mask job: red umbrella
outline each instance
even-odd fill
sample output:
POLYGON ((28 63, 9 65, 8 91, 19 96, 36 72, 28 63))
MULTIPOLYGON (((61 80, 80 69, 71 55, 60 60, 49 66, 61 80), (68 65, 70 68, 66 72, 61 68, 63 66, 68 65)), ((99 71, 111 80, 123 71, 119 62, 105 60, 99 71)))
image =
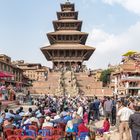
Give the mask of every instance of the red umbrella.
POLYGON ((5 74, 1 72, 0 73, 0 77, 5 77, 5 74))
POLYGON ((13 77, 14 75, 2 72, 0 72, 0 77, 13 77))
POLYGON ((14 75, 6 73, 5 72, 5 77, 14 77, 14 75))

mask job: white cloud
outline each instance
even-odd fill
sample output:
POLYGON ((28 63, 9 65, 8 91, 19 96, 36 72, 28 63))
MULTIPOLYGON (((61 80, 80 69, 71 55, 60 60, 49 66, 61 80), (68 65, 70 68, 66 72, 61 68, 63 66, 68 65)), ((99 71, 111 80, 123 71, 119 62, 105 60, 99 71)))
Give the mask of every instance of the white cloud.
POLYGON ((135 13, 140 15, 140 0, 102 0, 102 1, 111 5, 116 4, 120 4, 121 5, 128 10, 135 13))
POLYGON ((88 0, 88 3, 87 0, 81 0, 82 5, 84 5, 83 9, 84 8, 86 8, 90 7, 91 4, 96 2, 96 0, 88 0))
POLYGON ((121 55, 127 51, 129 50, 133 50, 140 51, 140 38, 139 40, 140 32, 140 22, 137 22, 136 24, 130 27, 127 31, 122 33, 118 35, 108 33, 100 29, 93 29, 91 33, 87 44, 89 44, 95 46, 96 48, 95 52, 91 58, 88 64, 91 67, 105 67, 110 63, 114 64, 118 64, 121 60, 121 55))

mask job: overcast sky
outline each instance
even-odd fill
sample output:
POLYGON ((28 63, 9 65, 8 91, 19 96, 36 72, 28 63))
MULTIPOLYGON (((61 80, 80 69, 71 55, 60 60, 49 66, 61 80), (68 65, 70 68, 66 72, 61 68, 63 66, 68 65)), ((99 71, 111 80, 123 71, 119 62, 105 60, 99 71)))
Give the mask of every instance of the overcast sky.
MULTIPOLYGON (((106 68, 110 64, 116 64, 120 63, 121 59, 121 55, 129 50, 133 50, 140 51, 140 0, 71 0, 71 2, 74 2, 77 10, 79 11, 79 19, 83 20, 83 24, 82 31, 90 33, 88 39, 86 43, 89 46, 93 46, 97 49, 88 62, 86 63, 88 67, 95 68, 106 68)), ((12 60, 24 60, 27 62, 34 62, 41 63, 50 67, 51 63, 47 62, 40 50, 41 47, 45 45, 49 45, 46 35, 47 32, 53 31, 52 20, 56 20, 56 11, 60 11, 60 3, 66 2, 63 0, 0 0, 0 53, 5 54, 12 57, 12 60)))

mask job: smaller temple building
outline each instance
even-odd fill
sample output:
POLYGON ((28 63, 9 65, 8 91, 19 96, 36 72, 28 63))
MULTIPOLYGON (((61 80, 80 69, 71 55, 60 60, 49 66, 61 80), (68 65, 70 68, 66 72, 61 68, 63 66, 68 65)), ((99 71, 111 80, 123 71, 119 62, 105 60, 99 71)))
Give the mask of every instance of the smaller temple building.
POLYGON ((123 95, 140 95, 140 53, 134 52, 133 53, 127 52, 127 53, 123 55, 123 58, 121 64, 117 66, 117 67, 113 73, 112 72, 111 81, 111 85, 114 91, 114 94, 123 95))

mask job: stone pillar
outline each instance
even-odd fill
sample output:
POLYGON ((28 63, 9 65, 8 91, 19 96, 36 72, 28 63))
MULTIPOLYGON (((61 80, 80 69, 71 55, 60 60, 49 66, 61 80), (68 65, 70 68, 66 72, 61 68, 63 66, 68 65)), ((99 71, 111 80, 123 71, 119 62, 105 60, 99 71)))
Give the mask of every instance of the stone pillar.
POLYGON ((129 88, 128 90, 129 86, 129 82, 127 80, 126 85, 126 94, 129 94, 129 88))
POLYGON ((71 61, 70 62, 70 70, 72 70, 71 61))
POLYGON ((55 68, 54 61, 53 62, 53 71, 54 69, 55 68))

